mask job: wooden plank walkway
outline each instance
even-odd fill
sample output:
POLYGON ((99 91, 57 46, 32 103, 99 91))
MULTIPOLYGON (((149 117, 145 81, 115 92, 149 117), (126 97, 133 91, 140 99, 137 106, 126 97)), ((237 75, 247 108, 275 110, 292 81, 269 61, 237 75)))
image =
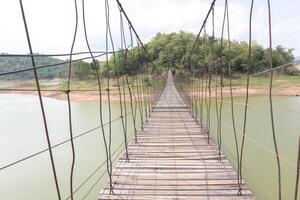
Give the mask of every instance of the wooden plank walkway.
POLYGON ((224 155, 221 163, 218 159, 218 146, 212 142, 208 145, 207 138, 204 132, 201 132, 200 126, 193 118, 186 105, 174 85, 172 77, 169 73, 166 87, 155 106, 151 115, 144 128, 138 135, 138 144, 132 143, 129 147, 130 162, 126 162, 125 155, 120 159, 113 173, 113 195, 109 195, 109 185, 106 185, 100 193, 99 199, 117 199, 150 200, 155 199, 178 200, 184 199, 193 200, 221 200, 228 199, 232 200, 243 199, 255 199, 247 187, 243 182, 243 196, 237 196, 238 185, 236 179, 236 173, 224 155))

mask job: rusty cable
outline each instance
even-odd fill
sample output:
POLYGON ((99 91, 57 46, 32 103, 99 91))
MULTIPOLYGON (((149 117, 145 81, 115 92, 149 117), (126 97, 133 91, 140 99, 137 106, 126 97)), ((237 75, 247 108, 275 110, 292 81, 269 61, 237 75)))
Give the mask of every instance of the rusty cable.
MULTIPOLYGON (((275 130, 274 114, 273 109, 272 93, 273 81, 273 70, 271 70, 269 74, 270 74, 269 94, 270 113, 271 117, 270 116, 271 121, 272 131, 273 142, 276 155, 277 164, 278 176, 278 199, 280 200, 282 199, 281 182, 281 167, 280 163, 279 152, 278 148, 276 135, 275 130)), ((272 30, 271 15, 271 11, 270 0, 267 1, 268 5, 268 16, 269 36, 269 68, 271 69, 273 68, 272 47, 272 30)))
MULTIPOLYGON (((113 194, 112 172, 112 159, 111 161, 112 156, 111 152, 112 138, 112 134, 111 115, 111 110, 110 91, 110 72, 109 59, 107 54, 106 56, 106 70, 107 86, 106 90, 107 90, 108 111, 109 123, 109 132, 108 149, 109 167, 108 165, 109 171, 108 169, 109 175, 109 180, 110 194, 113 194)), ((106 27, 106 49, 108 52, 109 44, 109 34, 110 30, 109 19, 109 5, 107 0, 105 0, 105 9, 106 27)), ((113 56, 115 55, 114 53, 113 56)))
POLYGON ((70 194, 71 200, 73 200, 73 179, 76 156, 75 153, 75 148, 73 139, 73 135, 72 116, 72 112, 70 96, 70 86, 71 82, 72 64, 72 56, 75 43, 77 34, 78 24, 78 13, 77 0, 74 0, 75 20, 75 27, 74 31, 73 38, 70 51, 68 72, 67 85, 67 89, 65 92, 66 96, 67 94, 68 113, 69 125, 70 141, 72 153, 72 158, 70 174, 69 186, 70 188, 70 194))
MULTIPOLYGON (((245 138, 246 132, 247 114, 248 107, 249 91, 249 82, 250 82, 249 78, 251 62, 252 41, 252 18, 253 10, 254 0, 251 0, 251 4, 249 20, 249 43, 248 56, 247 75, 247 80, 246 93, 246 97, 244 110, 243 125, 243 133, 240 152, 240 162, 239 166, 240 182, 241 182, 243 178, 242 173, 243 153, 244 149, 245 138)), ((238 192, 241 193, 241 191, 238 192)), ((241 189, 240 187, 239 190, 241 189)))
POLYGON ((240 174, 239 163, 240 161, 239 156, 240 158, 239 151, 239 147, 237 135, 235 120, 234 109, 234 103, 232 85, 232 78, 231 59, 231 41, 230 32, 230 28, 229 9, 228 2, 227 0, 225 1, 225 5, 227 8, 227 14, 226 12, 227 18, 227 27, 228 45, 228 66, 229 78, 230 96, 231 109, 232 125, 234 137, 235 146, 236 154, 236 159, 238 168, 237 172, 237 176, 238 190, 238 194, 241 194, 241 187, 240 174))
MULTIPOLYGON (((38 92, 39 101, 42 114, 43 122, 46 136, 49 152, 51 163, 53 174, 55 182, 56 189, 57 195, 59 200, 61 200, 61 196, 59 186, 54 160, 52 151, 51 147, 51 143, 49 133, 48 128, 44 106, 42 96, 41 94, 39 81, 34 57, 32 56, 31 56, 32 67, 38 92)), ((34 53, 33 52, 30 37, 28 27, 27 25, 25 13, 22 0, 19 0, 20 8, 21 9, 23 22, 26 34, 27 41, 30 54, 32 55, 34 53)))

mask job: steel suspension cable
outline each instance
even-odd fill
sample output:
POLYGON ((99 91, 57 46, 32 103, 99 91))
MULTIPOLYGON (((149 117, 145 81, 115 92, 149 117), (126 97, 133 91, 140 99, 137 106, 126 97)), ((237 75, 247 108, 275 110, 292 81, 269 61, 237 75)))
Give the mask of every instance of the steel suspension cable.
POLYGON ((137 83, 137 88, 138 102, 140 117, 141 125, 143 131, 144 128, 143 123, 144 119, 143 121, 143 115, 144 111, 143 113, 142 101, 140 87, 141 87, 140 84, 140 76, 141 70, 139 66, 141 63, 139 62, 140 58, 140 50, 139 43, 137 40, 137 44, 138 62, 137 64, 139 69, 139 73, 138 73, 136 81, 137 83))
POLYGON ((209 70, 209 65, 207 57, 208 57, 207 42, 206 25, 204 27, 204 51, 205 57, 204 55, 205 61, 205 96, 206 114, 206 130, 208 138, 208 144, 210 140, 209 138, 210 122, 210 107, 208 101, 207 95, 209 95, 208 92, 208 88, 209 70))
MULTIPOLYGON (((211 87, 212 77, 212 53, 210 50, 209 62, 208 66, 209 80, 208 85, 209 97, 208 114, 208 123, 209 121, 208 126, 208 143, 210 143, 210 136, 211 120, 211 111, 212 95, 212 91, 211 87)), ((211 48, 210 49, 211 51, 211 48)))
POLYGON ((220 92, 221 94, 219 112, 219 158, 221 158, 222 138, 222 118, 223 100, 223 89, 224 85, 223 81, 224 73, 223 53, 224 34, 225 23, 226 19, 227 7, 227 0, 225 0, 224 13, 222 25, 222 30, 220 42, 219 62, 220 66, 220 92))
MULTIPOLYGON (((124 106, 124 110, 125 114, 127 112, 125 87, 125 77, 124 79, 125 73, 125 68, 127 64, 127 51, 126 54, 122 53, 122 57, 121 62, 122 60, 121 67, 120 71, 122 71, 122 79, 123 97, 123 102, 122 104, 122 99, 120 100, 122 121, 123 130, 124 138, 126 152, 126 161, 129 161, 128 147, 127 136, 127 116, 123 116, 123 108, 124 106), (123 106, 122 105, 123 103, 123 106)), ((123 49, 123 44, 126 48, 126 41, 124 27, 123 19, 122 15, 122 11, 119 7, 120 11, 120 26, 121 44, 121 49, 123 49)))
MULTIPOLYGON (((106 89, 107 91, 108 108, 109 114, 109 121, 111 121, 111 109, 110 90, 110 72, 109 59, 107 54, 106 59, 106 69, 107 87, 106 89)), ((111 34, 110 31, 110 21, 109 16, 110 12, 109 8, 109 4, 107 0, 105 0, 105 7, 106 25, 106 49, 108 52, 109 44, 109 39, 112 40, 111 34)), ((113 194, 112 175, 112 156, 111 152, 112 138, 112 127, 110 122, 109 124, 109 139, 108 152, 110 164, 109 166, 110 170, 110 194, 113 194)), ((113 52, 113 61, 115 65, 115 55, 113 52)), ((114 47, 112 47, 112 51, 114 52, 114 47)), ((117 79, 118 81, 118 76, 117 79)))
MULTIPOLYGON (((250 14, 249 19, 249 40, 248 45, 249 43, 248 56, 247 75, 246 95, 244 111, 243 124, 243 133, 240 152, 240 162, 239 166, 240 182, 241 182, 243 178, 242 173, 243 155, 244 151, 245 137, 246 133, 247 115, 248 108, 249 90, 249 81, 250 83, 249 77, 250 71, 250 67, 252 64, 251 60, 252 46, 252 18, 253 10, 254 0, 251 0, 250 14)), ((238 192, 241 193, 241 190, 238 192)))
MULTIPOLYGON (((126 75, 126 81, 130 97, 130 104, 131 108, 132 120, 134 128, 135 143, 137 143, 137 136, 136 119, 136 110, 137 106, 136 99, 134 93, 134 89, 131 89, 130 85, 129 84, 128 78, 126 75), (134 101, 134 106, 133 103, 133 99, 134 101), (134 96, 134 100, 133 98, 134 96)), ((133 46, 133 39, 131 27, 129 24, 130 41, 132 48, 133 46)), ((134 59, 133 48, 130 52, 131 59, 133 60, 134 59)), ((133 62, 132 64, 134 64, 133 62)))
POLYGON ((227 0, 225 1, 225 5, 227 8, 226 17, 227 15, 227 28, 228 46, 228 66, 229 78, 230 96, 231 113, 232 123, 233 132, 234 138, 236 155, 237 167, 238 167, 237 174, 238 191, 239 196, 241 193, 242 188, 240 178, 240 170, 239 166, 240 162, 239 147, 237 135, 235 120, 234 105, 233 93, 232 84, 232 77, 231 58, 231 42, 230 31, 230 27, 229 10, 228 1, 227 0))
MULTIPOLYGON (((103 123, 103 114, 102 95, 102 89, 100 77, 99 72, 99 65, 97 61, 95 59, 90 46, 89 43, 87 32, 85 16, 85 1, 83 0, 82 1, 83 21, 85 38, 86 44, 91 55, 94 67, 96 71, 97 80, 99 92, 99 113, 101 128, 102 136, 104 144, 106 159, 106 173, 107 171, 109 178, 111 188, 112 186, 112 179, 111 174, 112 174, 110 166, 112 166, 111 158, 110 154, 110 150, 108 146, 103 123)), ((108 123, 111 128, 112 119, 111 121, 111 115, 109 112, 109 119, 108 123)), ((106 61, 108 58, 108 48, 106 44, 106 61)), ((109 139, 109 146, 111 142, 109 139)))
POLYGON ((70 91, 72 63, 72 56, 75 43, 77 34, 78 24, 78 13, 77 0, 74 0, 75 20, 75 26, 72 43, 71 45, 70 54, 69 61, 70 59, 68 70, 67 87, 67 91, 66 89, 65 93, 67 96, 68 111, 69 125, 70 141, 72 153, 72 158, 70 174, 70 182, 69 180, 70 194, 71 200, 73 200, 73 179, 76 156, 75 153, 75 148, 73 139, 73 135, 72 116, 72 112, 70 96, 70 91))
POLYGON ((133 101, 137 101, 135 100, 133 100, 133 96, 131 88, 129 84, 129 81, 127 75, 126 77, 126 81, 129 93, 130 99, 130 104, 132 116, 133 126, 135 127, 133 127, 134 129, 135 143, 137 143, 137 136, 136 121, 136 117, 134 113, 133 102, 133 101))
POLYGON ((218 95, 218 65, 217 61, 215 62, 214 63, 214 58, 217 57, 215 43, 215 11, 213 6, 212 11, 212 31, 211 44, 211 48, 212 64, 215 65, 215 108, 217 119, 217 135, 218 153, 218 157, 220 162, 221 160, 221 147, 220 130, 220 119, 219 114, 218 95), (213 55, 216 54, 215 56, 213 55))
POLYGON ((203 121, 204 117, 203 119, 204 103, 204 75, 205 67, 204 65, 200 76, 201 78, 201 89, 198 90, 201 90, 201 103, 200 112, 200 116, 201 120, 200 121, 202 131, 203 129, 203 121))
POLYGON ((157 67, 155 63, 151 62, 150 55, 149 54, 145 46, 137 33, 137 32, 132 24, 132 23, 127 14, 123 8, 123 7, 119 0, 116 0, 117 3, 120 9, 124 15, 131 28, 134 33, 136 37, 136 38, 141 45, 142 48, 148 60, 148 61, 152 63, 153 67, 153 69, 154 69, 159 73, 158 67, 157 67))
POLYGON ((151 74, 150 72, 150 68, 147 64, 147 83, 146 88, 147 92, 147 96, 148 112, 148 116, 150 119, 151 115, 151 106, 150 93, 151 83, 152 85, 151 79, 152 81, 151 77, 152 78, 150 74, 151 74))
MULTIPOLYGON (((201 106, 200 91, 200 86, 201 88, 200 83, 201 83, 200 80, 200 72, 199 68, 196 74, 196 96, 195 100, 196 98, 195 110, 196 116, 195 116, 197 124, 199 120, 200 121, 199 119, 201 115, 201 113, 199 117, 199 112, 201 111, 201 107, 200 104, 201 106)), ((201 131, 202 129, 202 125, 200 125, 201 127, 201 131)), ((199 45, 198 46, 199 48, 199 45)), ((194 61, 195 63, 195 60, 194 61)))
MULTIPOLYGON (((196 37, 196 40, 195 40, 193 45, 190 51, 190 54, 189 55, 191 55, 191 52, 192 54, 194 48, 195 48, 197 41, 198 41, 203 30, 210 15, 210 14, 212 11, 214 7, 216 0, 213 0, 209 9, 205 18, 199 31, 196 37)), ((189 57, 191 56, 189 56, 187 56, 189 57)))
MULTIPOLYGON (((269 94, 270 114, 271 115, 270 120, 271 118, 272 134, 274 147, 276 155, 277 162, 278 178, 278 199, 280 200, 282 199, 281 178, 281 167, 280 163, 279 152, 278 148, 276 135, 275 130, 274 114, 273 109, 272 93, 273 79, 273 70, 270 71, 270 75, 269 94)), ((271 11, 270 0, 267 0, 268 10, 268 16, 269 36, 269 65, 270 69, 274 68, 273 67, 272 48, 272 30, 271 15, 271 11)))
MULTIPOLYGON (((31 58, 32 67, 36 84, 36 85, 38 92, 39 101, 42 114, 43 122, 46 136, 49 152, 52 169, 55 182, 56 189, 57 195, 59 200, 61 200, 61 196, 59 186, 54 160, 52 151, 51 147, 51 143, 49 133, 48 128, 45 111, 42 97, 40 89, 40 86, 37 71, 38 70, 34 67, 36 66, 35 61, 35 59, 32 55, 31 58)), ((19 0, 20 7, 22 15, 22 18, 25 30, 28 46, 30 54, 33 55, 33 52, 30 37, 28 28, 24 9, 22 0, 19 0)))

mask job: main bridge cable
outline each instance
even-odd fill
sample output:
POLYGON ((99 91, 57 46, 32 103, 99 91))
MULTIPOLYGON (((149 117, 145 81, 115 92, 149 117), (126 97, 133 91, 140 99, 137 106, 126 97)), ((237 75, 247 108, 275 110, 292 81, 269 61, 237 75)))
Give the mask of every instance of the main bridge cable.
MULTIPOLYGON (((152 65, 152 74, 154 73, 154 69, 158 74, 158 75, 162 78, 158 69, 158 68, 154 62, 152 62, 149 54, 145 46, 141 40, 134 27, 133 26, 131 21, 125 11, 122 5, 119 0, 116 0, 117 3, 121 12, 123 13, 128 23, 135 35, 138 41, 138 44, 140 44, 148 60, 152 65)), ((148 93, 148 97, 145 97, 145 90, 143 82, 140 84, 142 85, 140 91, 142 95, 142 100, 144 105, 142 106, 145 110, 145 117, 147 123, 148 117, 148 113, 150 112, 150 98, 148 93), (145 105, 145 99, 143 98, 147 98, 147 101, 148 105, 145 105), (149 110, 147 110, 147 106, 148 108, 149 110)), ((142 81, 144 81, 144 77, 142 77, 142 81)), ((147 91, 149 90, 146 87, 147 91)), ((147 70, 146 70, 147 72, 149 71, 147 70)))
POLYGON ((214 7, 216 0, 213 0, 211 4, 210 9, 209 9, 205 18, 199 31, 197 35, 193 45, 191 49, 190 50, 189 54, 187 58, 190 58, 191 55, 196 46, 196 42, 197 43, 204 28, 208 19, 208 18, 214 7))
POLYGON ((141 40, 134 27, 132 24, 132 23, 128 16, 119 0, 116 0, 117 3, 120 9, 124 15, 131 28, 135 35, 143 50, 146 55, 146 56, 153 66, 154 68, 153 73, 155 69, 160 77, 160 74, 158 68, 155 63, 151 61, 151 58, 145 46, 141 40))
MULTIPOLYGON (((49 151, 52 168, 54 178, 55 182, 56 189, 57 195, 59 200, 61 200, 61 196, 59 186, 58 180, 56 172, 54 160, 51 148, 51 143, 49 134, 48 129, 45 111, 42 97, 40 89, 39 81, 37 73, 37 69, 35 67, 35 60, 33 56, 31 56, 31 59, 33 70, 34 75, 36 84, 37 87, 39 100, 42 114, 44 127, 47 140, 48 147, 49 151)), ((27 25, 25 13, 23 5, 22 0, 19 0, 20 6, 21 9, 23 22, 26 34, 28 46, 31 55, 33 54, 33 52, 30 37, 28 27, 27 25)))

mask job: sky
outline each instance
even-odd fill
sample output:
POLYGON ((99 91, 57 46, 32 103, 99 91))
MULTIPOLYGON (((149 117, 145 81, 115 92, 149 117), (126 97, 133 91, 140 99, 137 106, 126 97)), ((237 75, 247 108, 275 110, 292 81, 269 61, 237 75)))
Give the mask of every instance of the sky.
MULTIPOLYGON (((149 42, 151 38, 159 32, 164 33, 183 31, 198 33, 211 2, 207 0, 120 0, 124 8, 141 38, 144 43, 149 42)), ((27 20, 34 52, 45 53, 66 53, 70 52, 75 24, 74 0, 23 0, 27 20)), ((271 0, 272 16, 272 28, 273 46, 282 45, 286 47, 295 49, 294 56, 300 56, 300 0, 271 0)), ((11 53, 28 53, 27 43, 19 4, 19 0, 0 0, 0 52, 11 53)), ((105 50, 105 15, 104 0, 85 0, 87 30, 92 50, 105 50)), ((248 26, 249 20, 250 0, 228 0, 229 4, 230 29, 231 39, 239 41, 248 41, 248 26)), ((253 23, 253 39, 264 46, 268 46, 268 25, 267 0, 257 0, 254 2, 253 23)), ((108 0, 110 7, 110 23, 116 48, 120 48, 120 17, 115 0, 108 0)), ((79 11, 79 23, 77 36, 74 51, 86 51, 87 49, 84 38, 82 18, 82 0, 77 0, 79 11)), ((221 32, 221 26, 224 9, 224 0, 216 0, 215 17, 216 36, 220 38, 221 32)), ((208 21, 207 33, 211 31, 211 21, 208 21)), ((129 44, 129 32, 126 28, 126 35, 127 41, 129 44)))

